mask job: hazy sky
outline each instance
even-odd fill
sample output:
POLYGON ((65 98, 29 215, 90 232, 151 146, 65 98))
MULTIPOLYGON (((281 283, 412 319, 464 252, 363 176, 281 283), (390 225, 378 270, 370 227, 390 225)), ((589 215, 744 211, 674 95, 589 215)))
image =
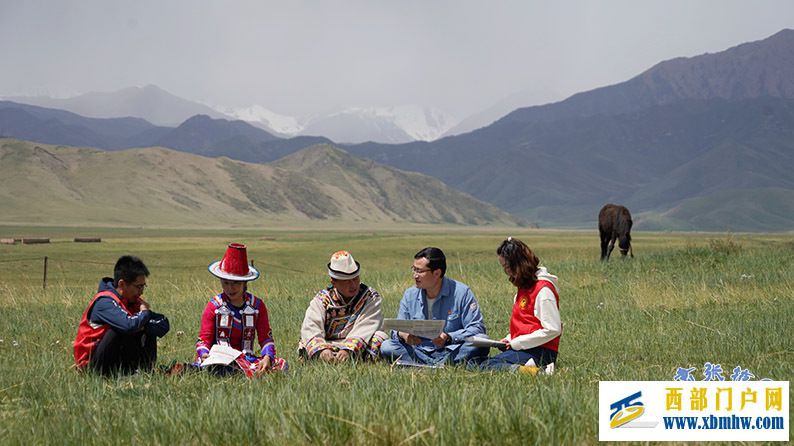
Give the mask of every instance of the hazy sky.
POLYGON ((439 108, 461 118, 484 109, 517 92, 537 103, 560 99, 576 92, 623 81, 666 59, 720 51, 744 42, 760 40, 784 28, 794 28, 794 1, 673 0, 651 1, 463 1, 459 0, 327 1, 166 1, 60 0, 44 1, 0 0, 0 96, 37 94, 64 97, 91 91, 111 91, 131 86, 156 85, 176 95, 216 105, 247 106, 255 103, 280 113, 298 115, 325 112, 352 106, 385 106, 415 104, 439 108))

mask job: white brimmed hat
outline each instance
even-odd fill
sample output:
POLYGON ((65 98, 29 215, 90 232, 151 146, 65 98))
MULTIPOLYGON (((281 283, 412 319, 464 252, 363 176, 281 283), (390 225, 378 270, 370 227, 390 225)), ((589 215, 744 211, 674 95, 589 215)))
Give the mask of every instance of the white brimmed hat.
POLYGON ((332 255, 330 261, 327 266, 328 268, 328 273, 331 278, 339 280, 348 280, 358 277, 360 273, 360 266, 359 262, 355 261, 351 254, 346 251, 338 251, 332 255))
POLYGON ((228 245, 225 255, 222 259, 211 264, 207 267, 210 273, 219 278, 234 281, 240 281, 244 282, 256 280, 260 274, 254 267, 248 264, 247 255, 247 249, 245 245, 236 243, 232 243, 228 245))

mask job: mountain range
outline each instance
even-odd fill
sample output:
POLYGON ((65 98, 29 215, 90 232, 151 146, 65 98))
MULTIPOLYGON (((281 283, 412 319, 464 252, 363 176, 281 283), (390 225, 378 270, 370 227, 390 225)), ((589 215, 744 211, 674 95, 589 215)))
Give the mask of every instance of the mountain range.
POLYGON ((370 141, 384 143, 401 143, 419 140, 430 141, 437 139, 451 129, 458 121, 450 115, 437 109, 412 105, 392 107, 354 107, 335 112, 302 118, 277 114, 261 106, 255 106, 243 108, 219 108, 228 115, 258 126, 281 137, 302 136, 321 136, 340 143, 361 143, 370 141))
MULTIPOLYGON (((791 172, 794 168, 794 30, 784 30, 764 40, 743 44, 718 53, 664 61, 625 82, 577 94, 557 103, 518 109, 485 127, 466 133, 429 142, 394 144, 362 143, 342 147, 350 154, 403 170, 414 171, 438 178, 452 187, 544 226, 592 227, 599 208, 608 201, 627 205, 635 216, 635 228, 648 229, 767 231, 794 230, 794 189, 791 172)), ((313 144, 330 142, 320 136, 284 139, 246 123, 202 115, 189 118, 176 127, 159 127, 135 118, 93 119, 67 112, 0 101, 0 135, 47 143, 98 147, 110 150, 143 146, 163 146, 207 156, 223 156, 258 163, 271 162, 313 144)))
POLYGON ((403 169, 418 171, 442 179, 445 183, 545 226, 591 226, 600 207, 608 201, 625 204, 636 214, 636 227, 651 229, 756 230, 790 230, 794 228, 794 191, 791 172, 794 166, 794 30, 784 30, 764 40, 743 44, 722 52, 662 62, 626 82, 578 94, 558 103, 519 109, 488 126, 466 134, 430 142, 395 145, 363 144, 347 148, 349 152, 403 169))
POLYGON ((548 85, 533 84, 533 86, 506 96, 491 106, 486 109, 471 115, 465 118, 446 131, 442 136, 452 136, 470 132, 487 126, 491 124, 517 109, 521 108, 534 104, 545 104, 558 101, 565 98, 555 87, 548 85))
POLYGON ((148 85, 143 87, 131 87, 112 92, 91 92, 67 98, 52 98, 44 96, 6 97, 5 100, 19 103, 69 111, 82 116, 96 118, 118 118, 133 117, 143 119, 157 126, 174 127, 195 115, 201 114, 220 119, 230 117, 206 105, 181 98, 153 85, 148 85))
POLYGON ((429 141, 440 137, 457 123, 456 119, 441 110, 417 106, 381 107, 357 107, 306 117, 294 117, 276 113, 263 106, 238 107, 210 106, 178 97, 154 85, 142 87, 131 87, 112 92, 91 92, 68 98, 52 98, 44 96, 25 97, 15 96, 4 98, 11 102, 69 111, 85 117, 98 118, 140 118, 160 127, 175 127, 197 114, 217 119, 236 120, 244 121, 281 138, 300 136, 321 136, 333 141, 345 143, 359 143, 371 141, 386 143, 400 143, 418 140, 429 141))
POLYGON ((303 136, 286 139, 277 137, 259 128, 245 122, 211 118, 205 115, 195 115, 176 127, 155 126, 140 118, 89 118, 62 110, 52 109, 7 101, 0 101, 0 137, 16 138, 42 143, 101 148, 105 150, 121 150, 138 147, 159 146, 206 156, 226 156, 233 159, 251 162, 269 162, 311 145, 331 142, 327 138, 303 136))
POLYGON ((311 146, 271 164, 246 163, 224 157, 210 158, 163 148, 146 148, 109 152, 96 149, 46 145, 10 139, 0 139, 0 198, 2 223, 61 224, 255 227, 270 223, 286 223, 294 226, 320 221, 333 227, 355 227, 367 223, 422 223, 515 225, 521 223, 503 211, 450 188, 437 179, 380 165, 372 161, 358 159, 335 147, 325 144, 311 146))

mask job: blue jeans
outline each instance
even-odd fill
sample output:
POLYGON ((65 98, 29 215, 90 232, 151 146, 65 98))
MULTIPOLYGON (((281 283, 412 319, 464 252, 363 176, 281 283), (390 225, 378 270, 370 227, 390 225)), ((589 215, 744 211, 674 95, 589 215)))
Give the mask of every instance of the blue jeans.
POLYGON ((543 347, 536 347, 528 350, 507 350, 481 363, 479 367, 484 370, 505 370, 514 371, 531 359, 534 359, 535 364, 539 367, 544 367, 548 364, 556 361, 557 356, 557 352, 543 347))
POLYGON ((409 357, 417 362, 425 364, 432 364, 449 363, 456 364, 465 363, 468 361, 478 362, 486 357, 488 353, 488 348, 475 347, 471 345, 465 344, 460 345, 457 349, 453 349, 448 346, 442 349, 436 349, 429 351, 421 346, 413 346, 403 342, 392 339, 383 340, 380 351, 382 357, 390 361, 394 361, 401 357, 409 357))

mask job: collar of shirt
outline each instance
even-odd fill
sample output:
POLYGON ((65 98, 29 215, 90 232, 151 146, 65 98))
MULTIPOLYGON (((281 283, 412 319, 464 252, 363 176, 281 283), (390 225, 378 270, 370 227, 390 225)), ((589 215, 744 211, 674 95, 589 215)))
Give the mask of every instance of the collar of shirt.
MULTIPOLYGON (((449 296, 450 294, 451 281, 444 276, 442 279, 442 285, 439 291, 439 293, 433 301, 435 302, 441 300, 445 297, 449 296)), ((428 301, 427 291, 421 288, 420 292, 420 296, 424 301, 428 301)))

